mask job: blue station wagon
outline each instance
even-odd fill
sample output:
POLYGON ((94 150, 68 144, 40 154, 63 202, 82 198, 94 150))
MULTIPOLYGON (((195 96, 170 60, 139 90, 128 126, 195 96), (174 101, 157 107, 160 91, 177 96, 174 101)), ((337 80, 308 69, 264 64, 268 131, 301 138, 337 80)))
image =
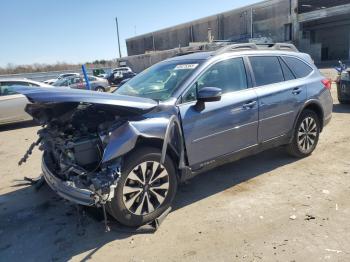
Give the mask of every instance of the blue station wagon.
POLYGON ((25 94, 30 102, 25 110, 44 127, 39 132, 39 139, 36 143, 44 151, 42 165, 44 177, 51 188, 64 198, 81 205, 103 207, 122 224, 129 226, 138 226, 148 223, 161 215, 173 202, 179 182, 222 164, 278 146, 285 146, 290 155, 301 158, 309 156, 315 150, 321 131, 330 122, 333 102, 330 92, 330 81, 321 75, 309 55, 300 52, 291 44, 260 45, 251 44, 234 44, 209 52, 201 52, 175 57, 159 63, 140 73, 115 91, 109 94, 78 90, 27 88, 17 88, 17 92, 25 94))

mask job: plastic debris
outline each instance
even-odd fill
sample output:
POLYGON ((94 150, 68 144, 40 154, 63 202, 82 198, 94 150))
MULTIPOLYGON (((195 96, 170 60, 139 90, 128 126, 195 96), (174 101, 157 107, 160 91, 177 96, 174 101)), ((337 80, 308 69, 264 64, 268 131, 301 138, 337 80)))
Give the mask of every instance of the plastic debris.
POLYGON ((322 193, 327 194, 327 195, 331 193, 330 192, 329 190, 322 190, 322 193))
POLYGON ((316 219, 316 217, 312 215, 306 214, 305 219, 303 220, 307 220, 307 221, 316 219))
POLYGON ((296 215, 291 215, 290 218, 291 220, 295 220, 297 218, 296 215))
POLYGON ((338 254, 344 252, 340 250, 330 249, 324 249, 327 251, 332 252, 336 252, 338 254))

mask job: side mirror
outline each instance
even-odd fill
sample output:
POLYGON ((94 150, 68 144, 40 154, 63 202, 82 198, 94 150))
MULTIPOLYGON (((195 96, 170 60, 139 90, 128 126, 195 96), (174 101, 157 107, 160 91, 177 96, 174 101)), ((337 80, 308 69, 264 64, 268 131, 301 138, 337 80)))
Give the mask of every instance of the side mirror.
POLYGON ((221 99, 222 91, 220 88, 214 87, 205 87, 201 89, 200 89, 198 93, 197 94, 197 101, 200 102, 209 102, 220 101, 221 99))

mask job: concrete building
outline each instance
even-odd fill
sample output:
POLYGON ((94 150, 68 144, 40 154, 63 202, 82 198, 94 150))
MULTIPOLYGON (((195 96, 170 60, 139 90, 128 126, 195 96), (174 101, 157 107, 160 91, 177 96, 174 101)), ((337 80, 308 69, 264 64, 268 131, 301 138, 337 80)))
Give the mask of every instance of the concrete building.
POLYGON ((266 37, 275 42, 293 42, 301 50, 309 53, 316 62, 341 59, 345 60, 350 59, 350 0, 266 0, 259 3, 196 20, 157 31, 134 37, 126 40, 128 56, 140 56, 128 61, 151 60, 157 61, 166 58, 167 50, 188 46, 195 42, 208 42, 208 28, 214 40, 229 40, 237 42, 245 42, 252 38, 266 37))

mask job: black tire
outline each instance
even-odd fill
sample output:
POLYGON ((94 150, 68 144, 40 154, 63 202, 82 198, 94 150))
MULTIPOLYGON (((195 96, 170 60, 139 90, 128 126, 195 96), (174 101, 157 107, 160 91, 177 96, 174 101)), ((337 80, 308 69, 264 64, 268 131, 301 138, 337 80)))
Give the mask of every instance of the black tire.
POLYGON ((340 84, 337 84, 337 97, 340 104, 349 104, 350 102, 349 100, 343 98, 342 91, 341 93, 341 88, 340 84))
POLYGON ((299 158, 303 158, 308 156, 312 154, 316 147, 318 142, 321 128, 320 124, 320 120, 318 116, 314 111, 305 109, 300 115, 294 130, 293 134, 293 138, 291 143, 287 145, 287 151, 291 156, 299 158), (303 133, 302 131, 302 124, 307 125, 309 118, 313 120, 316 126, 315 128, 312 128, 312 132, 308 131, 303 132, 308 134, 300 135, 299 136, 299 132, 303 133), (310 140, 314 141, 312 145, 311 144, 310 140), (309 145, 306 145, 306 140, 309 145), (304 143, 300 142, 304 141, 304 143), (302 139, 305 138, 305 140, 302 139))
POLYGON ((97 87, 95 90, 95 91, 100 92, 105 92, 105 89, 102 87, 97 87))
MULTIPOLYGON (((161 150, 156 148, 146 147, 142 147, 135 150, 125 157, 121 177, 116 188, 114 198, 108 203, 107 208, 108 212, 118 221, 124 225, 134 227, 143 225, 148 223, 160 216, 163 212, 169 208, 173 201, 177 190, 177 177, 173 161, 169 156, 166 156, 164 166, 163 166, 168 175, 165 180, 169 182, 167 192, 162 203, 161 204, 152 192, 152 184, 147 182, 147 189, 139 183, 137 183, 139 187, 143 189, 141 195, 135 199, 141 202, 145 197, 146 191, 148 196, 145 201, 140 210, 148 210, 149 206, 146 200, 153 200, 152 206, 155 203, 159 205, 152 212, 141 214, 137 214, 128 209, 124 201, 127 201, 126 197, 132 196, 128 199, 131 199, 134 193, 124 196, 123 191, 124 187, 129 188, 126 183, 133 183, 137 180, 130 179, 130 174, 135 174, 134 169, 143 163, 147 162, 146 176, 152 176, 152 161, 160 163, 161 154, 161 150)), ((158 173, 156 177, 160 177, 159 173, 163 172, 162 167, 158 167, 154 174, 158 173)), ((159 183, 159 181, 166 178, 158 179, 155 180, 159 183)), ((136 206, 139 206, 135 200, 136 206)), ((158 193, 162 193, 159 190, 158 193)))

